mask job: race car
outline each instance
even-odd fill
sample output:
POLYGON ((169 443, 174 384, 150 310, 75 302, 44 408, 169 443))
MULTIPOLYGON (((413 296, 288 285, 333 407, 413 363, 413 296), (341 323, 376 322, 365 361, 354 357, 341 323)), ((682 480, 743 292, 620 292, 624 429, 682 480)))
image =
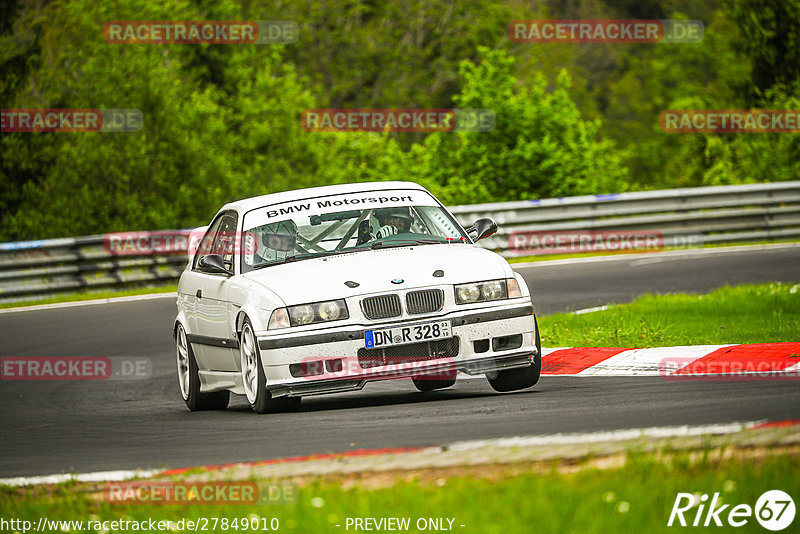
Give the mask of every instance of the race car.
POLYGON ((328 186, 269 194, 223 205, 208 226, 197 230, 199 241, 189 252, 189 261, 180 278, 177 293, 177 316, 173 325, 180 392, 189 410, 226 409, 231 393, 244 395, 255 413, 297 410, 303 396, 359 390, 369 381, 410 378, 417 389, 426 393, 455 385, 457 374, 485 375, 495 391, 505 392, 535 386, 541 371, 541 346, 531 295, 523 278, 512 270, 505 258, 474 244, 498 230, 492 219, 480 218, 466 230, 428 190, 411 182, 379 182, 328 186))

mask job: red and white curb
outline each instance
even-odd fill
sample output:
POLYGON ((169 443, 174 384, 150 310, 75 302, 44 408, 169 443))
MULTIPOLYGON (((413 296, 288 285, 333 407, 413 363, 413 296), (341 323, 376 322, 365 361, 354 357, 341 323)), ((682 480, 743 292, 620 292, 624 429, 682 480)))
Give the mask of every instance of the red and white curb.
POLYGON ((800 379, 800 343, 762 343, 760 344, 680 346, 640 349, 595 347, 543 349, 543 359, 542 374, 553 376, 659 376, 671 379, 706 377, 800 379))
MULTIPOLYGON (((142 478, 193 475, 239 469, 252 469, 283 466, 290 469, 285 474, 296 474, 300 472, 319 473, 320 466, 326 463, 340 465, 345 462, 374 457, 386 465, 387 458, 391 467, 412 465, 400 459, 422 454, 426 456, 464 453, 489 447, 496 450, 517 449, 524 447, 575 445, 618 442, 641 439, 676 438, 698 436, 719 436, 760 429, 794 427, 800 426, 800 420, 773 421, 769 422, 764 420, 689 426, 653 427, 579 433, 573 433, 463 441, 441 446, 413 447, 353 450, 340 453, 311 455, 258 461, 162 470, 130 470, 110 471, 79 474, 59 474, 43 476, 21 477, 0 479, 0 486, 22 486, 42 484, 55 484, 71 481, 94 483, 119 482, 136 478, 142 478)), ((424 462, 417 467, 425 467, 424 462)))

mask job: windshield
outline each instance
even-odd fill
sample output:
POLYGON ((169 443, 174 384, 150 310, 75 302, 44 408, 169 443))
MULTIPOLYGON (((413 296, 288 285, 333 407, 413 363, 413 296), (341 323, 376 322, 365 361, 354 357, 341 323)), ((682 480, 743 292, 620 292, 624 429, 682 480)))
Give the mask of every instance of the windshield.
POLYGON ((411 244, 429 244, 453 242, 470 242, 461 228, 431 195, 424 191, 414 190, 385 190, 334 195, 265 206, 246 213, 243 220, 243 246, 242 273, 264 266, 342 252, 411 244))

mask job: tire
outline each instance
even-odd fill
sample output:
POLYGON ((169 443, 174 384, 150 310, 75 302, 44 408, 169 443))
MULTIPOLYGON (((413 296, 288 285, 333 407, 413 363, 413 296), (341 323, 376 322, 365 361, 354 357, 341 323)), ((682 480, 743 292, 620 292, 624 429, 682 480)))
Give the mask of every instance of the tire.
POLYGON ((301 397, 281 397, 274 400, 266 387, 266 379, 256 338, 249 319, 245 318, 240 335, 240 353, 243 383, 246 397, 252 409, 259 414, 284 411, 295 411, 299 409, 301 402, 301 397))
POLYGON ((419 391, 424 392, 447 388, 453 386, 456 381, 456 372, 446 373, 437 375, 421 376, 412 378, 414 385, 419 391), (452 376, 452 378, 438 379, 434 379, 433 376, 452 376))
POLYGON ((230 396, 230 392, 226 390, 216 392, 200 393, 200 383, 197 363, 191 346, 187 341, 186 335, 183 326, 179 324, 176 330, 176 354, 179 385, 182 398, 190 411, 221 410, 228 406, 230 396))
POLYGON ((538 324, 534 315, 534 324, 536 328, 536 335, 535 344, 537 349, 537 353, 534 358, 534 362, 529 367, 505 370, 497 372, 495 377, 486 376, 493 390, 500 392, 506 392, 524 389, 534 386, 540 378, 542 361, 541 358, 541 343, 539 333, 538 324))

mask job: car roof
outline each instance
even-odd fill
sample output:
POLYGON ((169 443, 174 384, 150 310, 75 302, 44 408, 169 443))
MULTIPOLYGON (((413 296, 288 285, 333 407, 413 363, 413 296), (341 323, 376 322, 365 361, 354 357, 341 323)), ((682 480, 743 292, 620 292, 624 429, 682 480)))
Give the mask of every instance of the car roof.
POLYGON ((315 187, 281 192, 243 199, 229 203, 222 207, 219 211, 234 210, 241 214, 254 209, 267 205, 338 194, 360 192, 389 190, 396 189, 411 189, 428 191, 420 185, 409 181, 386 181, 382 182, 364 182, 315 187))

